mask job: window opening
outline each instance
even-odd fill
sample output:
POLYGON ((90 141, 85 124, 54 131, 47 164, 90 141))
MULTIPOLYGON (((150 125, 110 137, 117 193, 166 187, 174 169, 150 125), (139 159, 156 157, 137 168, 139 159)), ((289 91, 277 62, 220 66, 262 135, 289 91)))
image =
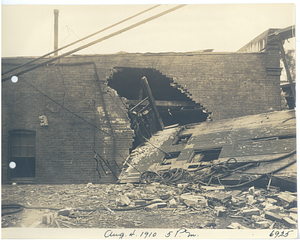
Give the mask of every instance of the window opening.
POLYGON ((163 158, 161 165, 170 165, 175 162, 180 154, 180 152, 175 152, 166 154, 165 155, 163 158))
POLYGON ((190 158, 189 163, 209 162, 214 160, 218 160, 219 156, 221 152, 221 149, 211 149, 209 150, 198 150, 194 151, 190 158))
POLYGON ((181 135, 176 137, 173 143, 173 145, 186 144, 190 138, 192 134, 188 134, 184 135, 181 135))
POLYGON ((35 132, 31 131, 21 130, 18 130, 10 132, 10 146, 9 169, 9 173, 10 179, 21 178, 35 178, 35 160, 36 140, 36 136, 35 132))

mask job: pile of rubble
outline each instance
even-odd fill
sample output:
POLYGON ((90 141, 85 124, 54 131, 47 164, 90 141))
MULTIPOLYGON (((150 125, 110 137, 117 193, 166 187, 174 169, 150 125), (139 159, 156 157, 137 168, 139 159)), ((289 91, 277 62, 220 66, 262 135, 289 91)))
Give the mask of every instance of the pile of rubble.
MULTIPOLYGON (((229 217, 235 219, 241 219, 245 221, 246 227, 237 222, 233 222, 226 227, 231 229, 250 228, 258 228, 262 229, 271 228, 297 228, 297 200, 296 193, 286 191, 282 192, 273 187, 272 190, 250 188, 246 191, 239 190, 227 191, 221 187, 203 187, 202 191, 198 191, 183 193, 184 189, 184 185, 179 185, 182 189, 171 190, 160 195, 160 199, 151 200, 156 196, 150 198, 139 191, 127 192, 116 199, 116 206, 135 206, 147 204, 147 199, 157 202, 145 207, 145 210, 150 211, 156 209, 168 207, 176 209, 183 207, 192 208, 195 210, 199 210, 206 208, 213 210, 216 217, 229 217)), ((160 185, 159 183, 152 183, 149 189, 157 189, 156 187, 160 185)))
MULTIPOLYGON (((30 186, 4 186, 4 203, 2 199, 2 205, 9 203, 14 199, 14 203, 22 204, 24 211, 38 211, 36 227, 78 228, 79 227, 110 227, 175 228, 179 227, 198 228, 263 229, 284 229, 297 228, 297 197, 295 193, 285 191, 281 192, 275 187, 268 189, 257 189, 253 187, 229 191, 220 186, 203 186, 199 188, 183 184, 175 186, 169 186, 159 183, 145 184, 95 185, 90 183, 86 185, 70 185, 58 186, 51 202, 46 194, 47 201, 41 196, 54 188, 40 185, 30 186), (30 196, 24 198, 18 191, 29 192, 30 196), (30 187, 36 190, 27 191, 30 187), (155 217, 159 220, 154 221, 155 217)), ((7 213, 2 218, 2 227, 22 227, 22 212, 13 214, 7 213), (13 226, 8 222, 13 220, 13 215, 17 215, 17 221, 13 226)))

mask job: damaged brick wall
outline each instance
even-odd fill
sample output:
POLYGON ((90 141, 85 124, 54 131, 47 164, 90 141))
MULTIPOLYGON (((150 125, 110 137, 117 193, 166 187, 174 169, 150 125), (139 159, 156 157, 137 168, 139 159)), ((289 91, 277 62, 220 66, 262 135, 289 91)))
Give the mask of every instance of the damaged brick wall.
MULTIPOLYGON (((19 129, 31 130, 36 132, 36 146, 35 181, 29 180, 29 182, 54 184, 63 183, 86 183, 91 182, 96 183, 115 182, 114 176, 110 173, 106 176, 100 167, 101 181, 96 170, 93 148, 114 167, 114 159, 121 169, 123 160, 122 155, 126 158, 132 145, 133 139, 133 132, 130 128, 130 124, 125 107, 119 98, 104 82, 99 81, 93 63, 64 65, 60 63, 52 66, 38 68, 19 77, 19 81, 15 84, 10 81, 2 83, 2 183, 9 183, 8 169, 9 149, 9 131, 19 129), (54 100, 75 114, 72 114, 55 103, 24 81, 27 81, 54 100), (41 126, 39 116, 47 116, 48 126, 41 126)), ((3 64, 4 70, 16 66, 12 60, 11 64, 3 64)))
MULTIPOLYGON (((212 120, 231 118, 277 110, 280 110, 280 74, 278 49, 272 47, 269 53, 177 53, 141 54, 137 53, 127 54, 76 56, 61 59, 57 65, 39 68, 20 76, 18 83, 14 84, 10 81, 4 82, 2 86, 2 112, 3 116, 2 143, 3 156, 2 167, 2 181, 7 182, 8 152, 8 131, 16 129, 32 130, 36 132, 36 183, 58 183, 95 182, 99 181, 98 173, 95 169, 96 165, 91 148, 95 145, 95 149, 111 162, 115 158, 119 164, 124 160, 115 152, 105 145, 102 141, 117 149, 122 156, 126 157, 132 145, 133 137, 133 132, 130 128, 130 121, 126 114, 126 108, 113 90, 108 91, 107 80, 113 74, 112 69, 116 67, 149 68, 155 69, 188 91, 191 95, 191 99, 212 113, 212 120), (27 80, 64 106, 109 134, 105 134, 71 114, 65 111, 28 85, 23 79, 27 80), (39 117, 44 114, 48 116, 49 127, 41 127, 39 117), (98 86, 102 87, 103 96, 98 86), (105 111, 109 114, 108 119, 105 111), (113 132, 115 137, 111 138, 113 132)), ((31 60, 30 58, 8 58, 3 60, 3 71, 31 60)), ((113 181, 113 175, 105 176, 101 170, 103 182, 113 181)))
POLYGON ((193 101, 200 104, 212 114, 212 119, 216 120, 256 114, 276 110, 281 110, 280 103, 280 76, 279 53, 278 48, 274 49, 270 48, 268 52, 261 53, 169 53, 123 54, 85 56, 79 56, 72 58, 67 58, 63 60, 68 62, 85 61, 95 60, 99 74, 99 78, 102 80, 108 79, 112 73, 110 70, 117 67, 152 68, 158 71, 178 84, 189 92, 193 101))

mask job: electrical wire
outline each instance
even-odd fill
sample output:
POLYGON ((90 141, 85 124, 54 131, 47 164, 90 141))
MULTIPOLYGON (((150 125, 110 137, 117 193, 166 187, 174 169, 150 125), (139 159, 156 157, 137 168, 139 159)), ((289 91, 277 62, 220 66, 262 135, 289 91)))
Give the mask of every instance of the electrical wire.
POLYGON ((166 14, 176 10, 185 6, 186 6, 186 4, 184 5, 179 5, 163 12, 155 15, 139 22, 131 25, 113 33, 91 42, 68 52, 56 57, 54 57, 46 61, 19 72, 12 75, 11 76, 2 78, 2 82, 9 80, 13 75, 15 75, 19 76, 25 73, 35 69, 41 66, 55 61, 76 52, 95 44, 103 41, 120 34, 137 27, 148 22, 160 17, 166 14))
MULTIPOLYGON (((234 185, 225 185, 221 183, 221 179, 222 179, 233 173, 237 173, 238 170, 244 171, 250 168, 255 166, 259 166, 260 161, 244 162, 242 166, 238 166, 236 158, 230 158, 225 162, 217 164, 212 164, 207 170, 202 173, 198 170, 201 170, 204 168, 197 170, 202 174, 200 175, 195 171, 193 176, 187 169, 183 169, 179 170, 174 168, 170 168, 165 170, 159 170, 156 172, 150 169, 142 173, 140 177, 140 182, 143 183, 159 182, 161 181, 166 184, 173 183, 173 185, 176 181, 185 180, 185 182, 191 183, 198 184, 198 186, 205 185, 207 186, 211 184, 212 181, 218 181, 220 185, 224 186, 226 188, 233 188, 237 187, 244 186, 257 180, 267 175, 266 173, 258 174, 253 174, 243 173, 240 178, 238 184, 234 185), (229 162, 233 159, 234 161, 234 166, 229 162), (231 166, 235 167, 233 170, 231 166)), ((280 158, 273 158, 272 161, 277 161, 290 156, 297 151, 293 151, 280 158)), ((296 162, 296 160, 291 162, 272 172, 277 172, 292 164, 296 162)))
MULTIPOLYGON (((64 102, 66 93, 65 88, 65 80, 63 72, 61 66, 57 63, 52 66, 55 67, 53 66, 58 66, 58 67, 60 70, 61 75, 62 79, 62 83, 64 87, 64 92, 62 98, 62 104, 64 107, 64 102)), ((57 111, 53 111, 50 109, 46 107, 47 106, 47 102, 45 101, 45 108, 47 108, 49 112, 50 111, 52 113, 60 113, 63 108, 62 107, 57 111)), ((55 74, 55 77, 58 81, 58 79, 55 74)), ((48 75, 47 73, 47 77, 48 79, 48 75)))
POLYGON ((69 39, 70 35, 71 37, 68 25, 65 26, 68 32, 68 36, 67 36, 62 40, 60 45, 64 45, 65 42, 68 37, 69 39))
MULTIPOLYGON (((66 23, 66 27, 68 28, 68 32, 70 30, 79 40, 80 38, 66 23)), ((91 51, 92 52, 95 54, 97 53, 90 47, 89 48, 91 51)), ((82 40, 80 41, 84 44, 87 44, 82 40)), ((59 16, 61 20, 63 20, 65 22, 61 17, 62 16, 59 16)))
MULTIPOLYGON (((114 131, 112 126, 111 121, 108 114, 105 101, 103 94, 102 89, 100 85, 100 80, 97 69, 96 63, 94 62, 93 64, 97 79, 99 83, 99 86, 100 94, 103 106, 103 110, 105 114, 105 116, 109 125, 111 133, 111 136, 113 140, 113 149, 115 149, 116 148, 115 143, 116 145, 116 140, 114 135, 114 131)), ((114 158, 113 158, 115 165, 116 165, 119 170, 120 168, 117 163, 114 156, 114 158)), ((113 174, 115 175, 114 172, 113 174)))
POLYGON ((65 46, 50 52, 38 58, 26 63, 2 73, 2 75, 4 75, 20 68, 36 61, 50 55, 51 54, 59 51, 63 49, 73 45, 82 41, 93 36, 111 28, 118 25, 135 17, 140 15, 157 7, 161 5, 156 5, 139 13, 132 16, 107 27, 103 29, 85 37, 78 40, 65 46))
MULTIPOLYGON (((80 116, 73 112, 56 101, 44 93, 36 87, 26 80, 24 79, 25 82, 37 91, 55 103, 60 106, 65 110, 71 114, 85 122, 93 127, 98 130, 110 136, 112 136, 111 134, 106 132, 95 125, 86 120, 80 116)), ((127 159, 124 157, 116 150, 104 141, 105 140, 100 139, 103 143, 114 151, 121 157, 125 160, 127 159)))

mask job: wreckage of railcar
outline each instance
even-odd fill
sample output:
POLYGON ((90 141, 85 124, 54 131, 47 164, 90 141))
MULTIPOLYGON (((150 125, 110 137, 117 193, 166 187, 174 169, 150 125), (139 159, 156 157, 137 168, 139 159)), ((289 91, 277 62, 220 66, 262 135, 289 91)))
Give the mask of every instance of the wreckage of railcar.
POLYGON ((189 183, 196 184, 201 187, 220 185, 226 188, 231 188, 254 185, 271 187, 280 185, 285 189, 296 190, 296 119, 294 110, 288 110, 261 114, 217 121, 210 121, 182 126, 171 126, 157 133, 147 142, 135 149, 124 164, 126 165, 119 179, 120 183, 133 182, 131 183, 142 182, 148 183, 155 182, 161 182, 167 184, 189 183))

